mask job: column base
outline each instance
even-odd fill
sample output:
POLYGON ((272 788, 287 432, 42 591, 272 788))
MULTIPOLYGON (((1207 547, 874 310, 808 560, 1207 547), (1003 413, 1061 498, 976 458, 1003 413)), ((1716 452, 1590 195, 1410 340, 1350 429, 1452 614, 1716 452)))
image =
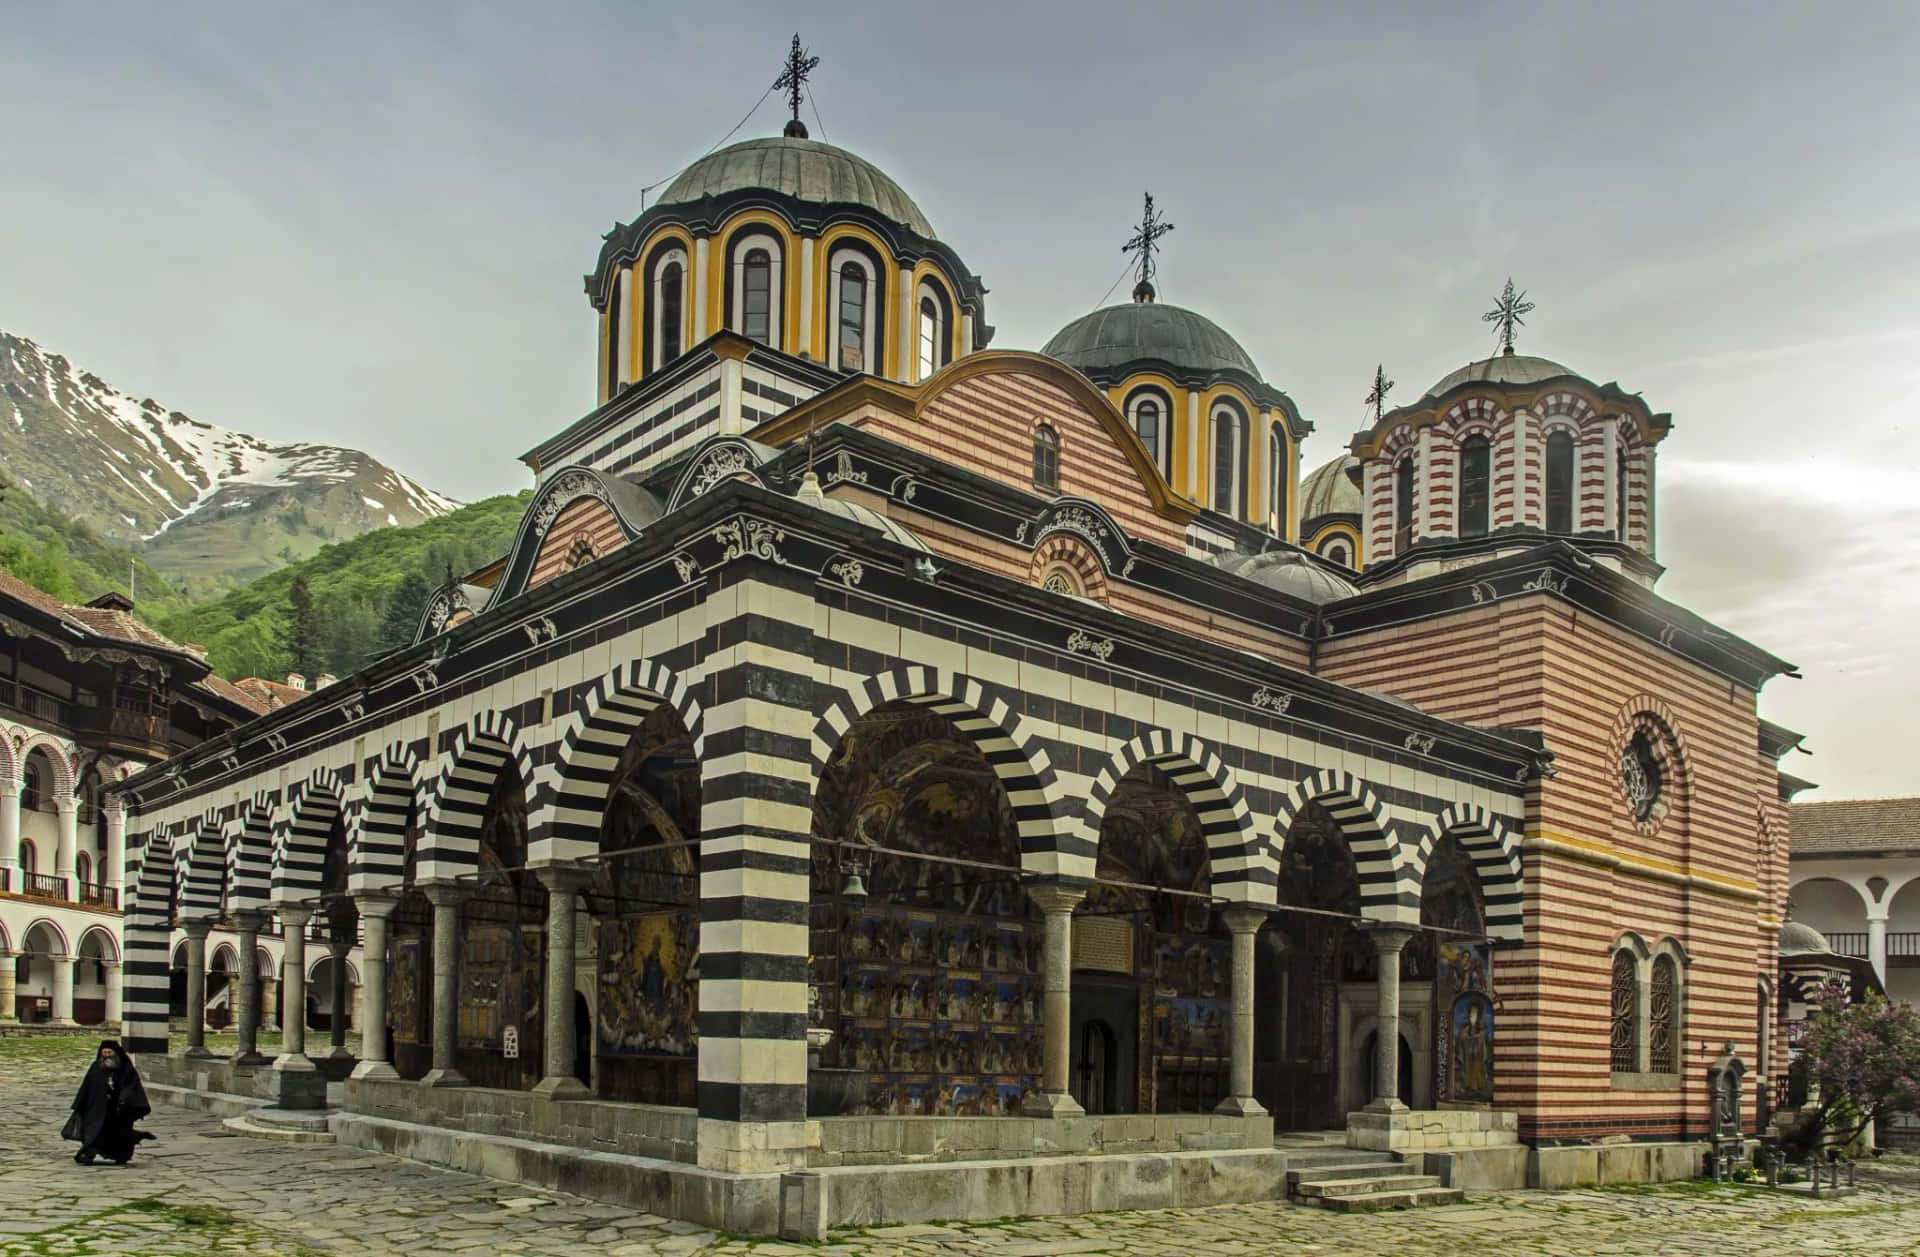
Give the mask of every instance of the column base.
POLYGON ((1399 1114, 1406 1114, 1411 1110, 1397 1098, 1377 1098, 1368 1103, 1362 1111, 1372 1113, 1399 1114))
POLYGON ((570 1075, 544 1077, 532 1090, 532 1094, 551 1100, 585 1100, 593 1098, 591 1091, 575 1077, 570 1075))
POLYGON ((377 1060, 361 1060, 355 1067, 349 1077, 356 1079, 399 1080, 400 1076, 389 1062, 377 1060))
POLYGON ((1268 1111, 1257 1100, 1250 1096, 1229 1096, 1218 1104, 1214 1111, 1217 1115, 1240 1117, 1262 1117, 1268 1115, 1268 1111))
POLYGON ((217 1059, 216 1054, 209 1050, 203 1045, 189 1046, 183 1051, 183 1056, 188 1059, 197 1060, 217 1059))
POLYGON ((231 1064, 239 1068, 258 1068, 269 1065, 271 1059, 255 1050, 246 1052, 237 1052, 231 1059, 231 1064))
POLYGON ((1084 1107, 1067 1092, 1041 1092, 1022 1106, 1021 1115, 1030 1117, 1053 1118, 1080 1117, 1085 1115, 1084 1107))
POLYGON ((455 1068, 450 1067, 443 1069, 432 1069, 419 1080, 420 1085, 428 1087, 464 1087, 472 1084, 455 1068))
POLYGON ((276 1072, 317 1072, 317 1067, 304 1053, 284 1051, 273 1058, 272 1067, 276 1072))
POLYGON ((329 1060, 351 1060, 355 1059, 354 1053, 344 1045, 333 1045, 325 1055, 329 1060))

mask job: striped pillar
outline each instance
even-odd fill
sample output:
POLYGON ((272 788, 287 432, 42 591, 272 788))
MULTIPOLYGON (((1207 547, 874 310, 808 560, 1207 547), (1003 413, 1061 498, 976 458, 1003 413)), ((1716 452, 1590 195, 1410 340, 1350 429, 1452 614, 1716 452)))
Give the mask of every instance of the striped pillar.
POLYGON ((132 890, 123 924, 124 976, 122 998, 122 1041, 129 1052, 166 1054, 168 1047, 170 992, 169 961, 169 901, 172 872, 171 843, 163 831, 157 829, 147 835, 131 873, 132 890))
POLYGON ((812 624, 815 615, 811 577, 791 569, 742 560, 717 571, 714 582, 734 585, 729 598, 711 598, 707 640, 737 642, 709 657, 702 817, 697 1156, 700 1167, 738 1173, 770 1172, 804 1166, 806 1128, 810 825, 813 782, 810 750, 813 721, 812 624))

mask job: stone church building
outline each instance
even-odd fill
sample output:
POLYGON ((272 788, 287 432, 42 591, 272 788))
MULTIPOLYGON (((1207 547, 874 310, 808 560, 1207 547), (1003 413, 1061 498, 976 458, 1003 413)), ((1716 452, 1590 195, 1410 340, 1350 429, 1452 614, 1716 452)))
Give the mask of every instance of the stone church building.
MULTIPOLYGON (((1201 314, 1156 301, 1152 284, 1063 328, 1040 352, 993 348, 984 283, 893 179, 798 126, 704 156, 602 244, 585 291, 600 320, 599 405, 525 454, 538 485, 510 551, 433 596, 412 647, 117 787, 130 816, 125 1018, 134 1051, 166 1049, 167 937, 173 921, 248 912, 362 932, 367 1034, 335 1133, 375 1146, 592 1191, 616 1154, 652 1208, 742 1230, 810 1230, 924 1199, 945 1218, 1273 1196, 1278 1133, 1334 1130, 1481 1185, 1695 1172, 1709 1114, 1705 1069, 1728 1043, 1753 1063, 1787 886, 1778 757, 1794 737, 1758 718, 1759 689, 1790 666, 1657 593, 1656 455, 1672 424, 1637 394, 1505 344, 1354 435, 1350 454, 1301 478, 1306 418, 1233 337, 1201 314), (950 1195, 954 1174, 986 1162, 1021 1167, 950 1195)), ((317 1104, 298 1036, 267 1066, 203 1061, 196 1085, 317 1104)))

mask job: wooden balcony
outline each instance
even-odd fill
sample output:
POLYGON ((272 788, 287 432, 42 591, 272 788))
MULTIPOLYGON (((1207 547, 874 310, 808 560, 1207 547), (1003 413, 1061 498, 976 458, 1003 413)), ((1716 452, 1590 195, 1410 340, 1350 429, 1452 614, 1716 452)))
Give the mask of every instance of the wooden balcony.
POLYGON ((35 873, 24 873, 22 880, 22 893, 29 897, 68 901, 67 879, 59 876, 35 873))

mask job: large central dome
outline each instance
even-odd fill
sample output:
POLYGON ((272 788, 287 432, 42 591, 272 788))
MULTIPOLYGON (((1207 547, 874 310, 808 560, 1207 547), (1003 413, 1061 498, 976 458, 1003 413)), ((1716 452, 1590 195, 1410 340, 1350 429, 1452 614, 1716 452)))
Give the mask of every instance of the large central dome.
POLYGON ((1428 390, 1426 397, 1438 397, 1468 382, 1526 385, 1574 374, 1569 368, 1557 362, 1534 356, 1516 354, 1509 352, 1467 365, 1447 375, 1428 390))
POLYGON ((919 207, 894 181, 869 162, 841 148, 808 139, 779 137, 749 140, 717 151, 694 162, 674 180, 655 204, 682 203, 749 189, 771 190, 804 202, 859 205, 905 226, 924 238, 934 239, 933 229, 919 207))
POLYGON ((1237 371, 1259 381, 1259 372, 1248 352, 1230 335, 1204 316, 1180 307, 1149 301, 1139 301, 1098 310, 1068 324, 1045 345, 1042 352, 1098 380, 1128 365, 1150 361, 1164 362, 1178 369, 1208 374, 1225 370, 1237 371))

